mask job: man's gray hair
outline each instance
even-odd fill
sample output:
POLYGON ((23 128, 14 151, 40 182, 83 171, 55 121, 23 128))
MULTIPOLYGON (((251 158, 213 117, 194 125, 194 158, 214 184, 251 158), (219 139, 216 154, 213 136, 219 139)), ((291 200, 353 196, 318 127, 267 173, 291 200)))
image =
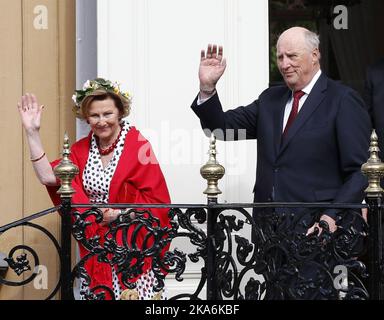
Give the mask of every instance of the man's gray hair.
POLYGON ((318 35, 315 33, 309 30, 306 30, 304 33, 305 40, 307 44, 309 50, 319 49, 320 40, 318 35))

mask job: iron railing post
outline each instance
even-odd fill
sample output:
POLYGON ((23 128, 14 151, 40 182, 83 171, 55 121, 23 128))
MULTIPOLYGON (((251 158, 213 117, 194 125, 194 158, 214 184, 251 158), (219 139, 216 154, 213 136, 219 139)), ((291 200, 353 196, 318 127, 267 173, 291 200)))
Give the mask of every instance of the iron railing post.
POLYGON ((369 233, 367 246, 368 252, 368 267, 369 276, 368 283, 368 290, 371 300, 384 300, 382 268, 383 259, 382 222, 382 196, 374 198, 367 197, 367 202, 369 207, 368 216, 369 233))
POLYGON ((76 192, 72 187, 72 181, 79 172, 79 170, 77 166, 73 164, 69 158, 70 151, 69 138, 65 133, 63 151, 63 157, 59 165, 54 168, 55 175, 61 182, 61 186, 57 193, 60 194, 62 203, 61 212, 61 261, 60 270, 61 292, 61 300, 74 300, 73 287, 71 279, 71 213, 72 207, 71 203, 72 195, 76 192))
POLYGON ((61 262, 60 269, 61 291, 61 300, 74 300, 73 292, 73 288, 71 278, 71 198, 62 198, 61 221, 61 262))
POLYGON ((214 300, 219 299, 216 275, 216 261, 217 253, 215 239, 215 230, 218 214, 218 209, 213 207, 218 203, 218 194, 222 193, 218 187, 218 180, 224 176, 225 171, 224 167, 219 164, 216 159, 216 140, 214 135, 212 135, 210 140, 209 159, 208 161, 200 170, 202 177, 207 180, 207 187, 204 192, 207 196, 207 202, 208 206, 207 215, 207 257, 206 261, 207 279, 207 300, 214 300))
POLYGON ((366 201, 368 205, 368 222, 369 228, 367 252, 368 260, 368 271, 369 275, 368 284, 368 291, 371 299, 376 300, 384 300, 383 281, 383 256, 382 209, 383 190, 380 185, 380 181, 384 174, 384 166, 379 157, 378 138, 374 129, 371 136, 370 153, 370 157, 366 163, 362 165, 362 171, 368 178, 369 185, 365 191, 366 193, 366 201))
POLYGON ((211 208, 211 206, 217 204, 217 198, 208 198, 207 223, 207 264, 206 268, 207 272, 207 300, 217 300, 219 297, 218 292, 216 270, 216 258, 217 254, 215 238, 215 224, 217 220, 218 210, 214 208, 211 208))

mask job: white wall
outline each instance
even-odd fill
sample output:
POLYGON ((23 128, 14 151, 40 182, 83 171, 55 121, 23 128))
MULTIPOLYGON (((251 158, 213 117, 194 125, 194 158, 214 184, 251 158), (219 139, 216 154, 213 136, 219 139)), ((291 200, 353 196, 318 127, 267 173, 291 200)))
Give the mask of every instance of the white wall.
MULTIPOLYGON (((77 0, 76 3, 76 88, 80 90, 88 79, 93 79, 97 77, 97 2, 86 0, 77 0)), ((84 121, 76 118, 76 141, 88 135, 90 129, 88 124, 84 121)))
MULTIPOLYGON (((169 187, 173 203, 206 203, 206 198, 203 194, 206 184, 199 174, 200 167, 207 161, 209 142, 201 130, 199 120, 189 108, 198 91, 198 68, 201 49, 206 48, 208 43, 222 44, 227 61, 227 70, 218 85, 218 91, 225 108, 248 104, 268 85, 268 1, 240 0, 109 0, 98 0, 98 75, 122 83, 122 87, 133 94, 133 110, 129 120, 151 141, 164 173, 169 187)), ((253 198, 251 192, 255 177, 256 141, 245 142, 218 142, 218 160, 226 169, 226 175, 219 185, 224 194, 219 197, 219 202, 251 202, 253 198)))

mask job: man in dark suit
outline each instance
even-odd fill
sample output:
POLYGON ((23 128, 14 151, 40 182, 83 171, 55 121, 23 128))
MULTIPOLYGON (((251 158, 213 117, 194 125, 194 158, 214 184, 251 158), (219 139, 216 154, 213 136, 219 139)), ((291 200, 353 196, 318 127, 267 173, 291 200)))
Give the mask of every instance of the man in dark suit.
POLYGON ((373 126, 376 130, 379 140, 380 154, 380 158, 383 159, 384 149, 384 59, 381 60, 370 66, 367 69, 364 97, 372 122, 373 126))
MULTIPOLYGON (((359 95, 351 89, 328 78, 320 69, 319 37, 309 30, 299 27, 287 29, 279 38, 276 46, 278 67, 284 79, 285 85, 268 88, 251 104, 223 112, 216 88, 216 84, 224 72, 226 65, 222 47, 209 45, 207 51, 202 50, 199 71, 200 91, 191 108, 200 119, 203 129, 222 130, 223 136, 217 135, 218 139, 228 139, 228 130, 233 130, 231 135, 235 140, 242 138, 236 133, 241 129, 246 130, 245 139, 257 139, 257 168, 254 198, 254 202, 315 202, 360 203, 364 197, 364 192, 367 182, 360 169, 362 164, 367 161, 371 126, 369 116, 359 95)), ((335 219, 337 215, 337 210, 326 209, 319 219, 328 222, 331 232, 336 229, 335 219)), ((308 232, 313 231, 314 225, 308 232)))

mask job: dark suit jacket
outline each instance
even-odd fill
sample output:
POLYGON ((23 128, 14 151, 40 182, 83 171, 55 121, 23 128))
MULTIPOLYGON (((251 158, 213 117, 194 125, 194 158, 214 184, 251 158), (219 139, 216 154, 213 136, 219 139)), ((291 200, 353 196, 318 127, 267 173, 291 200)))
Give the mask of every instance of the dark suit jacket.
POLYGON ((369 113, 371 117, 373 126, 376 130, 379 139, 380 155, 381 159, 383 159, 384 151, 384 58, 373 65, 367 68, 367 71, 365 87, 364 97, 369 113))
MULTIPOLYGON (((371 128, 369 116, 360 97, 353 90, 334 81, 322 74, 316 83, 283 141, 281 142, 284 108, 292 92, 285 86, 271 87, 263 92, 257 100, 247 106, 224 112, 217 94, 199 106, 196 98, 192 105, 192 109, 200 119, 203 128, 213 129, 246 129, 246 139, 257 139, 257 170, 254 191, 254 202, 278 201, 287 202, 325 202, 360 203, 364 197, 364 190, 367 185, 367 180, 361 173, 361 165, 367 160, 371 128)), ((328 211, 329 215, 335 217, 335 211, 328 211)), ((242 138, 235 135, 234 139, 242 138)), ((223 139, 229 139, 227 134, 223 139)))

